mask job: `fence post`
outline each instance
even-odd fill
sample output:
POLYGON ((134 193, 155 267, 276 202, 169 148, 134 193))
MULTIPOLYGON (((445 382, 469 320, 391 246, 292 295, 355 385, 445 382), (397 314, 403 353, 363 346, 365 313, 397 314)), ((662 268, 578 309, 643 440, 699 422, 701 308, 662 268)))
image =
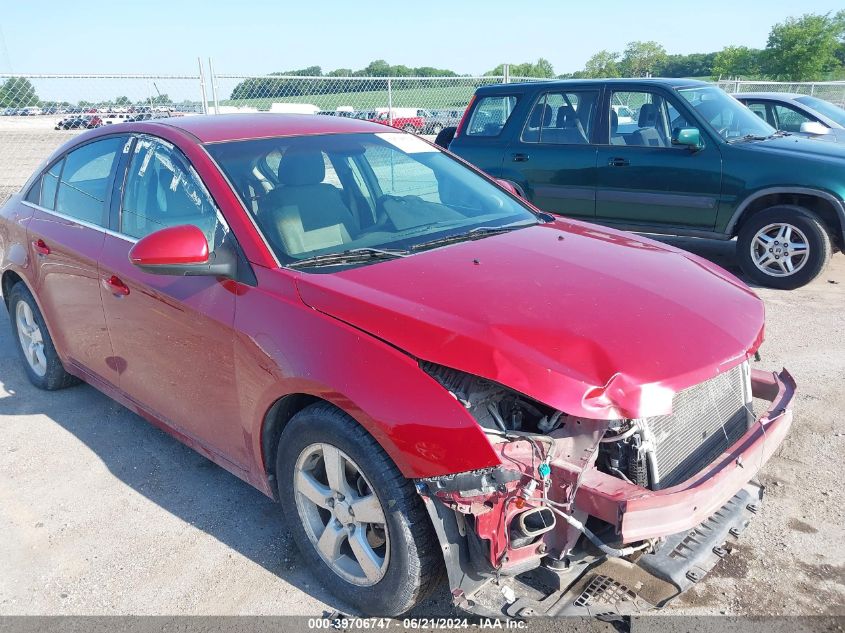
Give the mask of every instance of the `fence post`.
POLYGON ((200 57, 198 57, 199 78, 201 93, 202 102, 203 114, 208 114, 208 104, 206 94, 205 83, 202 63, 200 57))
POLYGON ((813 82, 810 87, 810 95, 813 96, 814 94, 815 86, 815 82, 813 82))
POLYGON ((509 64, 505 63, 507 64, 503 64, 503 83, 510 83, 510 73, 509 64))
POLYGON ((393 117, 392 94, 392 86, 391 79, 389 76, 387 79, 388 109, 388 121, 391 127, 393 126, 393 117))
POLYGON ((210 56, 208 59, 209 81, 210 80, 212 94, 212 98, 214 105, 215 110, 215 114, 220 114, 220 110, 218 97, 217 90, 216 79, 213 67, 212 59, 210 56))

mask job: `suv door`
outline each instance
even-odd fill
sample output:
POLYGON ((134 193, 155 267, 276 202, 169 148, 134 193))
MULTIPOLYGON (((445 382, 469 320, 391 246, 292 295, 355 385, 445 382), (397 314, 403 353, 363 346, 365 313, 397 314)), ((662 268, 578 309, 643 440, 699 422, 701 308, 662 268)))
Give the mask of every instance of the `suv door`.
POLYGON ((600 222, 630 228, 678 227, 708 231, 714 229, 719 203, 721 184, 721 154, 717 144, 697 122, 681 99, 658 87, 630 87, 614 84, 604 109, 604 144, 599 147, 597 157, 597 182, 596 219, 600 222), (679 129, 697 127, 704 145, 697 149, 672 144, 679 129), (635 115, 630 123, 619 123, 618 106, 624 106, 635 115))
POLYGON ((168 142, 147 136, 136 139, 118 196, 123 199, 113 219, 114 231, 107 235, 101 257, 101 276, 104 281, 103 306, 120 374, 120 390, 141 407, 188 438, 241 467, 246 463, 236 387, 233 325, 238 282, 210 277, 153 275, 130 264, 128 253, 137 240, 164 227, 188 224, 196 225, 204 231, 211 252, 234 239, 199 177, 180 150, 168 142))
POLYGON ((112 350, 102 309, 97 261, 101 254, 108 224, 108 200, 119 157, 128 140, 127 136, 112 136, 87 143, 72 150, 52 164, 32 186, 23 203, 33 207, 33 214, 28 226, 28 239, 30 243, 30 259, 35 270, 35 293, 57 349, 63 362, 82 370, 96 380, 117 383, 117 376, 113 367, 112 350))
POLYGON ((527 198, 542 210, 564 215, 592 218, 595 214, 597 148, 592 142, 598 110, 600 91, 596 89, 583 89, 563 90, 559 89, 539 93, 521 131, 512 141, 505 153, 502 175, 522 186, 527 198))

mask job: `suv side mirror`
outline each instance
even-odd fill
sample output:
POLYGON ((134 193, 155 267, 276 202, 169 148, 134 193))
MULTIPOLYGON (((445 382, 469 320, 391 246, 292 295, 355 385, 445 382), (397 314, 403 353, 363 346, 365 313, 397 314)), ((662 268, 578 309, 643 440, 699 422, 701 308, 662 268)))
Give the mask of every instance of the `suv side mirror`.
POLYGON ((800 124, 800 133, 815 135, 824 135, 829 133, 829 128, 820 122, 816 121, 806 121, 800 124))
POLYGON ((681 128, 673 131, 672 144, 677 145, 685 146, 693 150, 701 149, 702 145, 701 140, 701 134, 698 128, 691 127, 687 128, 681 128))
POLYGON ((195 225, 180 225, 159 230, 140 239, 131 249, 129 253, 130 263, 151 274, 185 276, 211 276, 235 278, 237 271, 237 257, 225 245, 210 254, 205 234, 195 225))

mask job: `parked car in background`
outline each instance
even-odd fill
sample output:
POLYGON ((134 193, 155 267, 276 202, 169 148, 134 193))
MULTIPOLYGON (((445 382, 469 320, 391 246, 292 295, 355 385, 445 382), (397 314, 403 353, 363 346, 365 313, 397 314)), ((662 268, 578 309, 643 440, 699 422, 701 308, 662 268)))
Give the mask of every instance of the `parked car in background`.
POLYGON ((279 502, 308 568, 343 601, 368 614, 394 616, 407 612, 447 576, 454 601, 464 609, 499 616, 628 614, 666 603, 703 578, 757 511, 763 489, 752 480, 788 434, 795 383, 789 376, 749 368, 764 336, 764 307, 758 297, 732 275, 695 255, 640 237, 539 212, 505 186, 413 135, 349 118, 259 114, 191 117, 124 124, 81 134, 58 149, 0 211, 0 281, 23 368, 34 385, 51 391, 85 380, 279 502), (611 587, 618 599, 593 602, 611 587), (769 403, 754 415, 752 399, 769 403))
POLYGON ((103 120, 98 115, 85 115, 83 116, 73 116, 67 117, 59 121, 54 128, 56 130, 93 129, 103 125, 103 120))
POLYGON ((457 126, 463 114, 463 110, 455 109, 435 109, 431 110, 424 110, 422 115, 425 121, 423 133, 437 135, 444 129, 453 126, 457 126))
POLYGON ((845 247, 845 147, 781 133, 713 84, 683 79, 621 80, 577 80, 486 86, 478 89, 457 131, 445 130, 438 142, 495 177, 506 179, 540 209, 637 232, 670 234, 727 240, 736 237, 738 262, 749 279, 759 284, 786 289, 804 285, 822 273, 833 251, 845 247), (636 114, 636 124, 619 124, 619 104, 636 114))
POLYGON ((769 92, 758 92, 756 93, 738 93, 733 96, 776 129, 792 133, 797 133, 838 142, 845 143, 845 109, 834 104, 814 96, 798 94, 769 92))
POLYGON ((409 112, 394 111, 392 117, 389 111, 376 111, 375 117, 373 121, 412 133, 417 134, 421 134, 425 126, 425 119, 417 114, 409 112))

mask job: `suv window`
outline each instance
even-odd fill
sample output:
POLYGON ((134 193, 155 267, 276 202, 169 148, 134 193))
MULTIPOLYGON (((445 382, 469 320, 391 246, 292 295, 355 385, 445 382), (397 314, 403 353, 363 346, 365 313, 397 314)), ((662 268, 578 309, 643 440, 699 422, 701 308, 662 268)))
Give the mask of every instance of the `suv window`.
POLYGON ((127 176, 120 221, 120 232, 131 237, 141 238, 157 230, 168 227, 187 224, 196 226, 203 231, 209 244, 209 248, 213 250, 220 223, 216 208, 199 177, 179 150, 164 142, 152 139, 144 138, 137 141, 127 176))
POLYGON ((498 136, 509 119, 517 102, 517 97, 513 95, 494 96, 482 97, 474 109, 465 133, 468 136, 492 137, 498 136))
POLYGON ((522 141, 555 144, 587 144, 591 136, 596 104, 598 99, 598 91, 582 91, 578 92, 552 92, 543 94, 533 108, 522 134, 522 141))
MULTIPOLYGON (((68 153, 64 161, 64 165, 58 185, 55 203, 55 211, 74 218, 103 227, 107 226, 106 202, 110 180, 118 154, 126 141, 126 137, 111 137, 90 143, 68 153)), ((49 180, 49 173, 42 186, 42 199, 49 203, 48 198, 53 185, 49 180)))
POLYGON ((612 94, 609 117, 610 125, 610 144, 617 145, 672 148, 672 138, 680 128, 696 127, 687 120, 671 102, 659 93, 648 91, 617 91, 612 94))

